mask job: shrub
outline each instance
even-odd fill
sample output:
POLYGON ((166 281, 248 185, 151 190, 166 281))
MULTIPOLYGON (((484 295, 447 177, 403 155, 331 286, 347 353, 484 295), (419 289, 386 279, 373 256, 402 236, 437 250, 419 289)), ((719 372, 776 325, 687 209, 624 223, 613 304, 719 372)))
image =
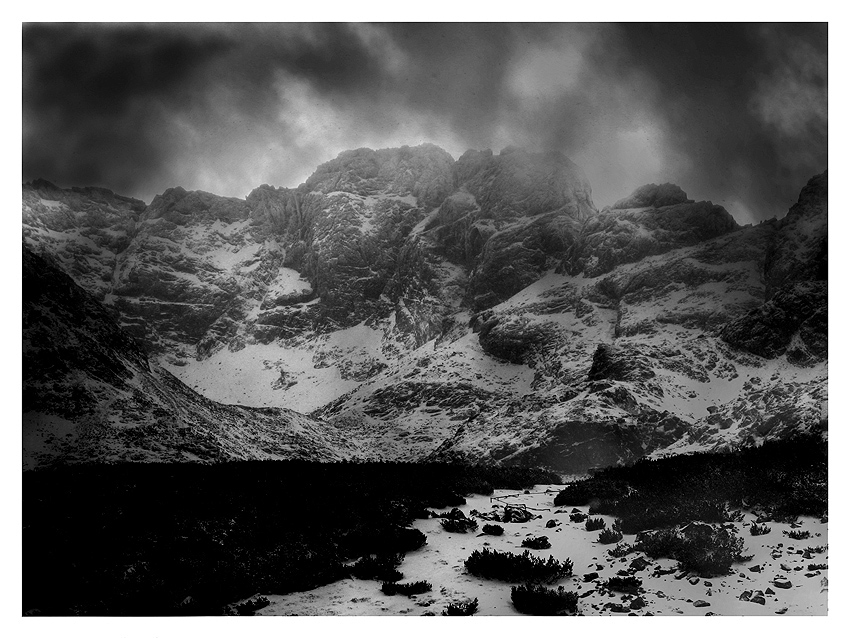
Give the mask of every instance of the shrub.
POLYGON ((493 524, 485 524, 482 528, 483 533, 488 535, 499 536, 503 535, 504 531, 503 527, 499 525, 493 524))
POLYGON ((810 538, 811 534, 809 531, 799 530, 792 530, 789 532, 784 532, 788 537, 794 540, 802 540, 810 538))
POLYGON ((750 528, 750 535, 755 536, 764 535, 768 534, 771 530, 770 526, 764 525, 758 525, 757 523, 753 523, 750 528))
POLYGON ((413 551, 422 547, 427 543, 427 536, 421 531, 417 529, 399 527, 394 529, 393 540, 393 551, 404 553, 413 551))
POLYGON ((588 517, 588 515, 584 513, 579 512, 577 513, 571 513, 569 516, 569 521, 574 522, 580 523, 585 521, 588 517))
POLYGON ((397 526, 390 527, 384 526, 372 528, 368 526, 361 526, 347 538, 351 544, 366 551, 370 548, 380 548, 383 553, 404 553, 416 550, 426 544, 427 536, 419 530, 397 526))
POLYGON ((594 531, 604 529, 606 525, 602 518, 588 518, 585 523, 585 527, 587 531, 594 531))
MULTIPOLYGON (((253 615, 254 612, 271 604, 267 597, 261 595, 245 601, 239 604, 232 606, 233 611, 236 615, 247 616, 253 615)), ((224 611, 227 615, 228 610, 224 611)))
POLYGON ((478 599, 474 598, 473 600, 461 602, 450 603, 442 613, 443 616, 470 616, 474 614, 478 611, 478 599))
POLYGON ((588 514, 610 514, 615 512, 619 501, 608 499, 599 499, 591 502, 590 506, 588 508, 588 514))
POLYGON ((592 501, 598 499, 613 501, 629 493, 627 482, 618 480, 613 481, 598 475, 590 479, 569 484, 554 498, 554 506, 581 506, 588 505, 592 501))
POLYGON ((643 530, 674 526, 693 521, 713 522, 717 523, 726 521, 730 518, 725 500, 702 497, 690 494, 672 493, 660 490, 657 494, 629 499, 619 504, 617 509, 607 513, 615 513, 622 517, 621 531, 625 533, 636 533, 643 530))
POLYGON ((561 562, 551 556, 546 559, 539 558, 533 555, 527 550, 521 554, 495 551, 488 548, 481 550, 476 550, 465 560, 465 567, 470 574, 485 578, 510 582, 552 582, 571 576, 573 571, 573 562, 568 558, 561 562))
POLYGON ((432 513, 432 516, 436 518, 447 519, 460 520, 464 520, 468 517, 463 513, 464 512, 455 506, 451 511, 443 513, 432 513))
POLYGON ((522 541, 521 546, 525 548, 535 549, 539 550, 551 548, 551 544, 547 536, 541 536, 537 537, 527 538, 522 541))
POLYGON ((613 548, 608 551, 609 555, 615 558, 620 558, 624 557, 630 553, 634 551, 634 547, 628 544, 624 543, 619 543, 613 548))
POLYGON ((734 531, 705 524, 693 524, 681 530, 660 530, 656 532, 647 532, 640 535, 635 547, 652 558, 669 557, 678 560, 682 569, 695 571, 704 577, 729 574, 733 563, 750 559, 741 554, 744 542, 734 531))
POLYGON ((816 564, 812 563, 814 564, 809 564, 807 568, 809 570, 807 571, 827 570, 828 568, 827 564, 816 564))
POLYGON ((428 503, 431 507, 440 508, 455 506, 465 505, 467 501, 465 497, 451 490, 443 490, 436 493, 430 494, 428 499, 428 503))
POLYGON ((384 594, 389 595, 401 594, 409 597, 415 595, 425 593, 432 590, 432 585, 426 581, 415 581, 417 582, 400 584, 391 582, 383 582, 381 590, 384 594))
POLYGON ((511 598, 515 608, 521 613, 532 615, 554 615, 567 612, 576 613, 578 604, 578 595, 574 592, 566 592, 563 586, 554 589, 539 585, 525 584, 512 587, 511 592, 511 598))
POLYGON ((610 544, 620 542, 623 538, 623 534, 620 532, 613 529, 603 529, 600 533, 598 537, 599 543, 604 544, 610 544))
POLYGON ((634 576, 615 576, 608 579, 603 586, 608 589, 619 592, 637 594, 642 584, 642 580, 634 576))
POLYGON ((474 530, 478 528, 478 523, 473 519, 462 518, 464 519, 444 519, 440 521, 441 526, 448 532, 455 533, 466 533, 474 530))
POLYGON ((820 435, 814 435, 766 443, 758 447, 746 447, 734 452, 700 453, 655 460, 644 459, 627 466, 611 467, 595 472, 592 477, 566 486, 555 500, 556 505, 591 505, 590 514, 600 513, 614 515, 623 519, 622 532, 627 533, 671 527, 694 521, 721 523, 741 516, 728 508, 755 508, 768 512, 775 521, 801 515, 824 516, 827 506, 827 444, 820 435))
POLYGON ((827 548, 826 546, 821 545, 819 546, 812 547, 808 547, 803 551, 810 553, 815 553, 819 554, 825 552, 827 548))
POLYGON ((403 579, 403 574, 395 569, 403 562, 403 556, 399 554, 386 554, 384 555, 361 557, 351 568, 351 574, 356 578, 363 580, 379 580, 393 582, 403 579))

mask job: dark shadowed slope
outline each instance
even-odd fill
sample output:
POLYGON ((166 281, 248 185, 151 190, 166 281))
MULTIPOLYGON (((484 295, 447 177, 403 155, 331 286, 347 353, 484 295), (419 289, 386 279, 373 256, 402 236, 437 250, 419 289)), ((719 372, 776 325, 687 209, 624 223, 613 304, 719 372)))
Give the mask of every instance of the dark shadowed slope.
POLYGON ((58 461, 214 461, 235 459, 298 458, 336 460, 352 456, 351 446, 319 422, 289 410, 276 408, 262 409, 220 404, 203 398, 150 360, 132 338, 122 331, 109 311, 53 264, 23 246, 23 469, 31 469, 58 461))

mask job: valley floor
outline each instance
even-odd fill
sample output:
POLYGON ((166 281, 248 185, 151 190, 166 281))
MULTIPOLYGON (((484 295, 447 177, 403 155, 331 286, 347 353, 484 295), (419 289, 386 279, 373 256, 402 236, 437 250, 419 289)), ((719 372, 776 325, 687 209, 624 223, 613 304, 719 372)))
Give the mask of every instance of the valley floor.
MULTIPOLYGON (((574 565, 574 577, 555 583, 579 594, 579 613, 585 615, 625 615, 604 607, 609 603, 622 604, 627 609, 634 596, 608 592, 599 585, 627 566, 642 553, 632 553, 623 558, 612 558, 607 551, 614 546, 597 543, 598 532, 585 531, 584 524, 569 522, 569 509, 551 505, 560 486, 537 486, 527 494, 498 489, 492 496, 471 495, 460 509, 467 515, 474 509, 484 513, 504 504, 522 504, 542 517, 525 523, 499 523, 506 529, 502 537, 446 533, 438 519, 417 520, 413 525, 427 535, 427 545, 407 555, 399 569, 405 576, 403 583, 426 580, 433 585, 433 591, 412 597, 383 595, 379 582, 349 578, 310 591, 281 595, 266 595, 271 604, 255 613, 259 615, 439 615, 449 603, 478 598, 480 615, 518 615, 511 602, 511 584, 475 577, 465 572, 464 561, 472 551, 488 546, 495 550, 522 553, 521 542, 527 536, 548 535, 552 549, 530 551, 540 557, 570 558, 574 565), (583 582, 583 575, 595 571, 600 575, 592 582, 583 582), (545 528, 551 518, 558 522, 556 528, 545 528)), ((827 551, 805 561, 797 551, 827 543, 827 524, 813 517, 800 517, 798 531, 810 531, 810 538, 796 542, 782 533, 793 529, 789 523, 767 522, 772 531, 763 536, 751 536, 748 529, 756 516, 747 512, 742 522, 733 523, 746 544, 743 554, 753 554, 751 561, 734 565, 730 576, 699 579, 675 569, 668 575, 653 575, 656 565, 663 570, 676 567, 674 559, 647 560, 651 564, 635 575, 643 580, 645 607, 630 613, 661 615, 827 615, 828 571, 809 571, 808 564, 828 564, 827 551), (764 591, 764 604, 740 600, 743 592, 751 592, 754 599, 758 590, 764 591), (782 589, 773 583, 777 577, 786 576, 792 587, 782 589)), ((634 544, 635 535, 625 535, 622 542, 634 544)), ((610 527, 615 517, 600 515, 610 527)))

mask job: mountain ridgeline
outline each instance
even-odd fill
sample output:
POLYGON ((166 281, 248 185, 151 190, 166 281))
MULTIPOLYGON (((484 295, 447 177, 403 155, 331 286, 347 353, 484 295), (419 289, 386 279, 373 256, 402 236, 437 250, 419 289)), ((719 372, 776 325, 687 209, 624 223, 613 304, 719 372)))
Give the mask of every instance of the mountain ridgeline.
POLYGON ((35 466, 55 460, 83 460, 92 452, 116 459, 329 458, 455 461, 548 466, 565 473, 665 453, 728 448, 825 427, 827 365, 827 172, 812 178, 788 213, 755 226, 740 227, 722 206, 691 200, 676 184, 647 185, 602 211, 594 206, 589 181, 572 161, 558 153, 468 151, 456 160, 437 146, 349 150, 321 166, 299 188, 258 187, 243 200, 172 187, 147 204, 97 188, 62 189, 41 180, 23 186, 25 455, 35 466), (202 455, 185 451, 188 434, 207 437, 202 455), (27 438, 26 419, 42 428, 27 438))

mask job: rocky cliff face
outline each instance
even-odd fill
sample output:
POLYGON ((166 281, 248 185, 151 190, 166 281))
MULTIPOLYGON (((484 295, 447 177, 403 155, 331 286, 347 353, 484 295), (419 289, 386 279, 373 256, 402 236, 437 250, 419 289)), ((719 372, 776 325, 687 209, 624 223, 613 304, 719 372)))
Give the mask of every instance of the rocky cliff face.
POLYGON ((826 174, 813 178, 787 216, 777 221, 741 229, 721 206, 691 200, 675 184, 647 185, 601 213, 594 207, 587 178, 565 156, 516 150, 467 152, 456 161, 438 147, 425 145, 413 148, 348 151, 322 166, 298 189, 259 187, 243 200, 171 188, 145 207, 139 202, 92 189, 64 191, 43 183, 24 185, 24 240, 37 252, 53 256, 78 282, 105 304, 158 361, 206 396, 227 402, 315 411, 356 447, 377 458, 475 458, 510 463, 545 462, 566 472, 670 450, 734 445, 819 425, 826 394, 826 174))
POLYGON ((304 458, 332 460, 351 457, 356 450, 334 430, 294 411, 278 408, 255 408, 220 404, 200 396, 152 361, 140 347, 117 323, 113 314, 52 263, 23 246, 23 462, 25 470, 57 463, 92 461, 215 461, 235 459, 304 458))

